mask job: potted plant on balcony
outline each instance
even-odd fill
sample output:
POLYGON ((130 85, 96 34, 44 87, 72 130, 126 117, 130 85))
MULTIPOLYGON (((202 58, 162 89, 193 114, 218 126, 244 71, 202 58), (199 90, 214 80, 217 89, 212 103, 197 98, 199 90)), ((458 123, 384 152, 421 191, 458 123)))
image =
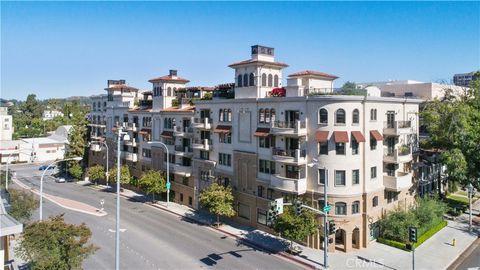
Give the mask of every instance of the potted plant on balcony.
POLYGON ((407 145, 404 144, 400 146, 399 149, 399 154, 404 155, 408 154, 410 151, 410 147, 407 145))

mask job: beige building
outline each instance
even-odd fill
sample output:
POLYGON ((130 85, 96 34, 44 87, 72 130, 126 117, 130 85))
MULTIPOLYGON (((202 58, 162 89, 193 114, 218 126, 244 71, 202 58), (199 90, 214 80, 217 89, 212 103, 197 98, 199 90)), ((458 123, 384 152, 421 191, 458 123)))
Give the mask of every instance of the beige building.
MULTIPOLYGON (((144 140, 159 140, 168 145, 173 194, 176 202, 198 208, 198 194, 213 182, 231 186, 234 191, 237 215, 234 219, 238 222, 268 231, 267 211, 272 200, 282 197, 289 203, 298 197, 309 205, 318 209, 322 209, 324 184, 328 184, 329 204, 333 206, 329 218, 336 223, 337 231, 331 238, 331 251, 339 250, 346 251, 367 247, 378 235, 377 220, 388 210, 398 207, 406 207, 413 201, 415 188, 412 166, 416 159, 412 149, 418 142, 418 105, 422 100, 368 96, 342 96, 333 94, 334 75, 315 71, 300 71, 286 76, 287 85, 282 85, 283 70, 287 65, 275 61, 273 48, 252 45, 251 59, 231 64, 236 80, 235 85, 222 85, 214 88, 186 87, 188 80, 178 77, 175 71, 153 80, 152 106, 133 106, 126 110, 107 110, 107 126, 117 125, 134 134, 133 127, 141 136, 134 149, 126 142, 121 154, 138 175, 146 169, 165 170, 167 155, 162 146, 142 144, 144 140), (149 148, 148 157, 141 159, 137 156, 149 148), (200 99, 213 90, 213 99, 200 99), (124 120, 110 124, 108 119, 124 120)), ((309 246, 317 249, 322 247, 320 233, 306 239, 309 246)), ((107 142, 114 137, 107 127, 107 142)))

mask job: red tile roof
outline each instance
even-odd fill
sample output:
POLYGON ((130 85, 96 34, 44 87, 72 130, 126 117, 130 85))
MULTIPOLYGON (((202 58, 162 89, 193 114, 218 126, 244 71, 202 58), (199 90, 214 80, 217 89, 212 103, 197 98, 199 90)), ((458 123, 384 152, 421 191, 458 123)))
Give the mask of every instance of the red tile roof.
POLYGON ((195 108, 195 106, 189 106, 184 108, 172 107, 167 108, 160 110, 163 112, 193 112, 193 111, 195 108))
POLYGON ((302 71, 290 74, 288 77, 300 77, 313 76, 329 78, 333 79, 337 79, 339 77, 337 76, 321 72, 308 70, 304 70, 306 71, 302 71))
POLYGON ((281 67, 288 67, 288 65, 284 63, 277 62, 273 62, 258 60, 254 59, 250 59, 248 60, 247 60, 235 63, 229 65, 229 67, 233 67, 231 68, 238 66, 252 64, 261 64, 274 66, 281 67))
POLYGON ((154 83, 152 82, 165 81, 181 83, 186 83, 190 82, 189 80, 176 76, 175 77, 168 75, 164 75, 166 76, 163 76, 155 78, 149 80, 149 82, 154 83))
POLYGON ((137 88, 124 84, 119 84, 115 85, 111 85, 110 87, 106 88, 106 90, 111 89, 129 89, 138 90, 137 88))

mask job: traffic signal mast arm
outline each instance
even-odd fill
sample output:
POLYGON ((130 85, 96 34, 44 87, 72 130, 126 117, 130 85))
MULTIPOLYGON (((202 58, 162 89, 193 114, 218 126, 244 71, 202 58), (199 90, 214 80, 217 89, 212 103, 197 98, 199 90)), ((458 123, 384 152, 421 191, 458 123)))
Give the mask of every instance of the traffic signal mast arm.
MULTIPOLYGON (((318 213, 322 215, 326 215, 325 214, 324 212, 319 210, 303 204, 302 203, 301 207, 304 208, 308 209, 314 212, 318 213)), ((290 203, 283 203, 284 206, 291 206, 294 204, 290 203)))

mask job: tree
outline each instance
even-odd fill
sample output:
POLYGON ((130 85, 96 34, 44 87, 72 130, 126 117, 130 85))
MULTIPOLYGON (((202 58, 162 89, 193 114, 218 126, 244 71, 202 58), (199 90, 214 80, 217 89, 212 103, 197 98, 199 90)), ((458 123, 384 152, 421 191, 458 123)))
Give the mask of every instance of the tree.
POLYGON ((41 118, 43 113, 43 105, 36 99, 36 95, 34 94, 29 94, 27 97, 26 101, 22 104, 22 109, 24 114, 25 114, 31 119, 37 118, 41 118))
POLYGON ((68 171, 70 175, 74 178, 78 180, 81 179, 81 178, 83 174, 83 169, 81 165, 77 162, 71 162, 71 163, 68 168, 68 171))
POLYGON ((23 223, 28 222, 32 215, 33 211, 39 207, 39 202, 36 198, 32 193, 20 190, 14 189, 9 189, 11 205, 9 210, 9 214, 17 220, 23 223))
POLYGON ((201 205, 207 209, 211 213, 217 215, 217 224, 220 224, 220 216, 231 217, 235 215, 235 211, 233 205, 234 198, 230 187, 225 187, 216 183, 212 183, 208 188, 201 192, 199 199, 201 205))
POLYGON ((312 235, 317 232, 318 223, 313 212, 309 210, 303 211, 301 215, 295 215, 292 207, 284 207, 284 212, 278 218, 274 224, 273 228, 277 232, 281 234, 281 236, 290 239, 290 247, 294 246, 293 245, 293 241, 304 241, 308 236, 312 235))
MULTIPOLYGON (((131 176, 130 174, 129 167, 125 165, 122 165, 120 168, 120 184, 129 184, 130 182, 131 176)), ((116 183, 117 181, 117 168, 116 166, 109 170, 109 179, 113 182, 111 183, 116 183)))
POLYGON ((88 178, 89 176, 90 181, 95 181, 96 184, 98 180, 102 180, 105 179, 105 170, 103 166, 99 165, 95 165, 95 166, 89 168, 87 172, 88 178))
POLYGON ((443 100, 436 99, 426 104, 424 110, 421 114, 427 129, 429 136, 426 146, 441 150, 440 158, 442 163, 447 167, 447 179, 450 189, 458 184, 465 186, 470 183, 479 190, 480 188, 480 145, 480 80, 472 81, 471 87, 462 93, 454 95, 452 89, 446 89, 443 100))
POLYGON ((152 194, 152 202, 156 201, 155 200, 155 194, 161 193, 166 191, 166 182, 164 178, 160 172, 156 171, 149 170, 143 174, 139 181, 140 186, 144 189, 147 194, 152 194))
POLYGON ((80 225, 69 224, 65 223, 63 215, 58 215, 42 221, 37 221, 26 226, 21 240, 16 250, 21 258, 25 260, 31 261, 31 269, 50 269, 54 270, 67 269, 76 269, 81 268, 82 261, 90 255, 94 253, 98 248, 88 242, 92 234, 90 229, 83 223, 80 225))
POLYGON ((365 89, 357 87, 356 83, 348 81, 344 83, 344 84, 341 88, 340 92, 338 93, 345 95, 367 95, 367 91, 365 89))

